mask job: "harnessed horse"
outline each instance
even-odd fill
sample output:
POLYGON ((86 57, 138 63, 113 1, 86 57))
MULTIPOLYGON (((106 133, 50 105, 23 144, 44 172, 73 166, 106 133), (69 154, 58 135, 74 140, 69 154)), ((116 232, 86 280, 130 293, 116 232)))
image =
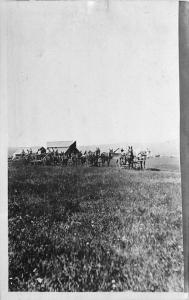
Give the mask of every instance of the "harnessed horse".
POLYGON ((109 166, 110 162, 111 158, 112 160, 113 154, 113 150, 108 151, 110 152, 105 152, 101 153, 101 157, 100 155, 102 163, 103 166, 107 161, 107 166, 109 166))

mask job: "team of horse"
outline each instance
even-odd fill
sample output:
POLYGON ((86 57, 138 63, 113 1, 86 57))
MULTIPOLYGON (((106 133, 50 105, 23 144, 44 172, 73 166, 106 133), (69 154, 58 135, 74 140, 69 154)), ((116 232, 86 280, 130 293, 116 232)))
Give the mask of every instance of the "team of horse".
POLYGON ((101 152, 99 147, 94 151, 85 151, 83 154, 82 151, 75 153, 68 153, 60 152, 53 150, 54 151, 47 150, 43 147, 38 149, 37 153, 33 153, 31 149, 26 152, 23 149, 20 160, 25 161, 23 162, 27 164, 38 165, 51 165, 74 166, 94 166, 98 167, 103 166, 109 166, 112 159, 115 161, 117 166, 120 167, 132 169, 145 169, 146 160, 148 156, 148 151, 141 151, 137 154, 138 155, 134 154, 132 146, 128 146, 128 150, 121 149, 121 152, 117 153, 119 148, 114 151, 111 149, 107 152, 101 152))
POLYGON ((117 159, 117 165, 118 163, 119 167, 122 167, 130 169, 145 169, 146 165, 146 160, 149 156, 149 151, 147 150, 141 151, 136 154, 133 153, 133 150, 131 145, 126 153, 122 148, 122 150, 120 154, 119 152, 117 159))

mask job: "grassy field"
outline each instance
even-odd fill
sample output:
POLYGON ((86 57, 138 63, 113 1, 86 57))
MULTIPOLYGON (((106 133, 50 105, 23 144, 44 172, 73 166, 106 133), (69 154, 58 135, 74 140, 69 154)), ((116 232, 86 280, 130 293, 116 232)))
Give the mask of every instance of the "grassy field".
POLYGON ((83 167, 73 168, 28 166, 10 165, 9 170, 9 291, 157 291, 183 291, 183 259, 182 236, 182 222, 180 176, 178 163, 174 159, 164 162, 160 159, 148 160, 148 168, 158 168, 162 171, 154 171, 150 170, 138 171, 120 169, 113 167, 89 168, 83 167))

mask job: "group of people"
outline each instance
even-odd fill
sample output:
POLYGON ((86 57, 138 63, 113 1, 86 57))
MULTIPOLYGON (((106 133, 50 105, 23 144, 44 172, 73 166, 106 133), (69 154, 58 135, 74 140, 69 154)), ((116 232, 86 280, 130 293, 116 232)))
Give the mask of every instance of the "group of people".
POLYGON ((76 148, 75 151, 68 151, 64 152, 57 149, 51 148, 53 149, 47 148, 42 147, 37 150, 33 152, 31 148, 26 150, 23 149, 21 155, 21 160, 25 162, 26 163, 36 164, 51 165, 77 165, 98 166, 105 165, 106 162, 108 166, 109 165, 111 157, 113 150, 111 150, 108 152, 101 152, 100 148, 99 147, 94 151, 88 150, 90 151, 78 151, 76 148))
MULTIPOLYGON (((107 152, 101 152, 99 147, 94 151, 84 151, 84 152, 76 150, 75 152, 68 152, 58 151, 58 149, 46 149, 42 147, 35 152, 33 152, 31 148, 25 151, 23 150, 21 155, 22 159, 26 162, 35 164, 54 165, 58 165, 58 164, 67 166, 68 165, 78 165, 97 166, 101 166, 105 165, 109 166, 111 159, 116 156, 116 152, 119 148, 115 151, 112 149, 107 152)), ((119 166, 124 165, 128 165, 129 168, 133 168, 135 164, 140 162, 141 170, 145 165, 145 161, 147 155, 145 151, 142 151, 136 155, 134 155, 133 147, 129 145, 127 150, 121 149, 121 152, 117 153, 117 163, 119 166)))

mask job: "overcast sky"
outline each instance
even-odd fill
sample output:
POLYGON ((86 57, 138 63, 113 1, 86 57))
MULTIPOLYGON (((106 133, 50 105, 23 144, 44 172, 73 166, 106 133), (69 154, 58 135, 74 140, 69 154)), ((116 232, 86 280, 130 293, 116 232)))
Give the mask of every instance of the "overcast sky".
POLYGON ((23 2, 9 3, 8 18, 8 74, 9 146, 21 146, 40 145, 52 140, 77 140, 79 145, 135 141, 145 143, 161 142, 179 138, 179 132, 178 29, 178 1, 128 1, 110 0, 108 9, 106 1, 88 2, 84 1, 50 2, 23 2))

